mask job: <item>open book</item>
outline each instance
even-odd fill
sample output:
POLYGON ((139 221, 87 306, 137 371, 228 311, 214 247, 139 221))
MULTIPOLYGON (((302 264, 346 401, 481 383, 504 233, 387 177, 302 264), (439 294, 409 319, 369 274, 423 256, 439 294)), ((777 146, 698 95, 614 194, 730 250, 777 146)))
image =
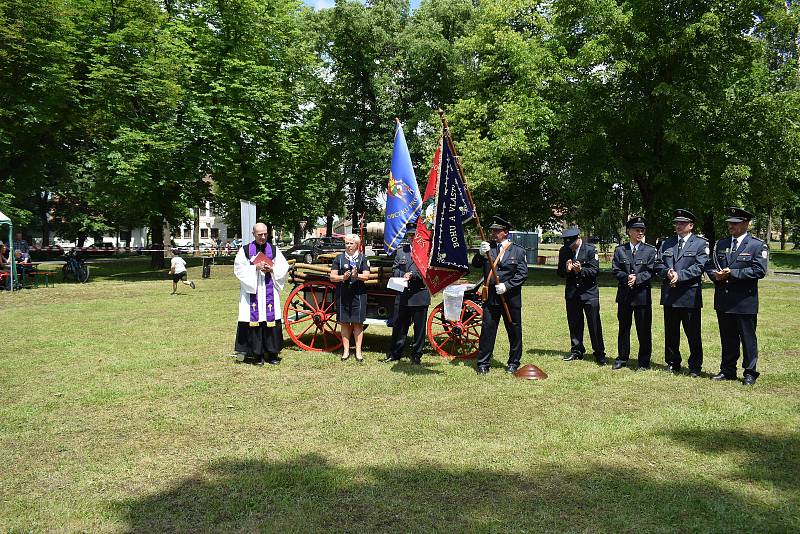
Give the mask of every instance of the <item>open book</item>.
POLYGON ((261 263, 266 263, 267 266, 271 268, 273 265, 273 261, 266 256, 263 252, 258 252, 257 255, 251 258, 250 261, 252 265, 257 265, 261 263))

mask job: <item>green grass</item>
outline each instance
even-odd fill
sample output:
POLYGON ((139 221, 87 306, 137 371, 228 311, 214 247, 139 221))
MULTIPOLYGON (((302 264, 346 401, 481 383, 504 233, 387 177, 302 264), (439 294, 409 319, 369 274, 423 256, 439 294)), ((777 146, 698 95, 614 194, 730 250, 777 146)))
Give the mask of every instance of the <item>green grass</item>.
MULTIPOLYGON (((88 285, 68 284, 0 296, 4 346, 0 376, 0 531, 160 532, 165 531, 283 531, 676 532, 787 532, 800 530, 800 344, 800 283, 770 279, 761 282, 762 307, 759 322, 761 378, 751 390, 733 382, 720 383, 657 372, 612 371, 586 361, 565 363, 560 358, 568 347, 562 288, 552 269, 534 269, 524 293, 524 363, 536 363, 551 376, 543 382, 520 381, 501 372, 508 346, 501 328, 492 373, 481 379, 469 364, 451 363, 426 352, 423 368, 378 363, 389 342, 389 329, 371 326, 366 333, 367 363, 339 362, 338 355, 300 352, 287 344, 280 367, 236 365, 226 356, 232 348, 238 286, 228 266, 214 266, 211 280, 199 280, 195 292, 184 286, 174 298, 166 274, 148 271, 144 258, 97 266, 88 285)), ((602 317, 608 353, 615 355, 616 331, 613 279, 603 274, 602 317)), ((707 306, 703 321, 706 372, 716 372, 719 364, 719 340, 713 311, 707 306)), ((663 363, 661 310, 654 306, 654 363, 663 363)), ((190 275, 198 280, 200 268, 191 262, 190 275)))
POLYGON ((800 250, 786 250, 782 251, 773 249, 770 253, 770 261, 772 269, 787 270, 792 269, 796 270, 800 269, 800 250))

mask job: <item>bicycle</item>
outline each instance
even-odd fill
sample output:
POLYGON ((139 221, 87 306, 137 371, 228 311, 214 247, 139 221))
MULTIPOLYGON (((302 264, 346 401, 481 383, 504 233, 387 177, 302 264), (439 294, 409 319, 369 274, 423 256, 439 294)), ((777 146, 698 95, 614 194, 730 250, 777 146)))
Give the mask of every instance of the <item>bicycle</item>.
POLYGON ((78 252, 74 249, 73 249, 65 254, 66 262, 62 269, 62 273, 64 280, 73 280, 79 283, 85 283, 89 277, 89 266, 85 264, 84 260, 78 256, 78 252))

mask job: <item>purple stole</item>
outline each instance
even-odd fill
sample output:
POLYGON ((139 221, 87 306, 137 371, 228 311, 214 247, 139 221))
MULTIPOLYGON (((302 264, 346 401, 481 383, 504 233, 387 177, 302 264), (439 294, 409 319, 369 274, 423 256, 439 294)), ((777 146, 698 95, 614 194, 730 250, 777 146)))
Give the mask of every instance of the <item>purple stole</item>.
MULTIPOLYGON (((266 291, 265 300, 267 308, 266 314, 267 324, 268 327, 273 327, 276 325, 275 321, 274 298, 274 287, 271 273, 267 273, 265 282, 266 291)), ((259 306, 257 293, 258 291, 258 285, 255 293, 249 294, 250 298, 250 326, 259 326, 259 306)), ((249 258, 255 257, 257 253, 256 243, 253 240, 248 246, 249 258)), ((264 252, 267 257, 272 260, 274 259, 271 247, 267 245, 264 252)))

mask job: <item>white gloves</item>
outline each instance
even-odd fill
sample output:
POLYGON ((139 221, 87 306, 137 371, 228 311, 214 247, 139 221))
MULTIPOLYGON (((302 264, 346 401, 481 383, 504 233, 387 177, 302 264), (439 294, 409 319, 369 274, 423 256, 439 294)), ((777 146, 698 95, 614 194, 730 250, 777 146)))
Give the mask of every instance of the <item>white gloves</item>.
POLYGON ((495 288, 497 295, 501 295, 505 293, 507 289, 504 283, 500 283, 496 284, 495 288))
POLYGON ((491 247, 489 243, 483 240, 480 244, 479 249, 480 255, 484 255, 489 252, 491 247))

